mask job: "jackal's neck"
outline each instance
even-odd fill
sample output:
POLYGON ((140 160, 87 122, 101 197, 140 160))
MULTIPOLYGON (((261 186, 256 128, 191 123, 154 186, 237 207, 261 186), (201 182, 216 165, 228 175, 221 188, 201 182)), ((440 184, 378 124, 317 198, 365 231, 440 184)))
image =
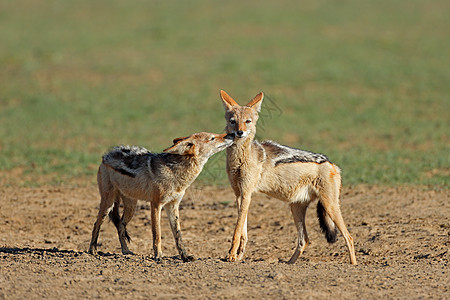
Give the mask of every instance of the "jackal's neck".
POLYGON ((165 158, 166 165, 173 173, 179 181, 193 181, 200 173, 205 162, 201 161, 196 156, 180 155, 170 155, 165 158))
POLYGON ((227 153, 227 161, 229 164, 233 164, 233 162, 241 162, 247 159, 249 159, 252 155, 252 147, 254 140, 254 134, 248 136, 245 140, 236 142, 232 145, 226 149, 227 153))

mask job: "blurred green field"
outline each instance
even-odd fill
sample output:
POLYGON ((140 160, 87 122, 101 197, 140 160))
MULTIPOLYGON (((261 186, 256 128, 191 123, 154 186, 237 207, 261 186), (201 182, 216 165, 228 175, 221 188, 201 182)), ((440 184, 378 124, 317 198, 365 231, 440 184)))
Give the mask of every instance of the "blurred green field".
MULTIPOLYGON (((158 152, 170 145, 173 138, 201 131, 222 132, 225 124, 218 90, 223 89, 243 105, 262 89, 267 97, 259 124, 258 137, 325 154, 342 168, 344 184, 422 185, 446 188, 450 187, 450 58, 450 1, 432 1, 356 1, 196 1, 62 1, 0 0, 0 183, 5 186, 71 185, 92 184, 103 152, 115 144, 137 144, 158 152)), ((221 152, 209 162, 199 179, 202 184, 226 185, 225 156, 221 152)))

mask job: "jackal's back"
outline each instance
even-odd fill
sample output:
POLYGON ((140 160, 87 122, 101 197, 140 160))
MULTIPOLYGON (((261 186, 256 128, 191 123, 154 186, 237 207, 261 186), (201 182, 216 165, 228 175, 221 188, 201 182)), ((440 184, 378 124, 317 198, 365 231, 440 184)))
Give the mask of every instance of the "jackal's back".
POLYGON ((268 140, 261 143, 265 151, 267 156, 272 160, 275 166, 282 164, 301 162, 306 163, 314 163, 321 164, 327 162, 331 163, 327 156, 321 154, 299 149, 286 146, 277 143, 273 141, 268 140))
POLYGON ((136 146, 127 146, 121 145, 113 148, 108 152, 103 155, 102 160, 103 164, 110 167, 120 173, 132 177, 136 177, 140 168, 147 166, 147 162, 151 156, 155 155, 145 148, 136 146))

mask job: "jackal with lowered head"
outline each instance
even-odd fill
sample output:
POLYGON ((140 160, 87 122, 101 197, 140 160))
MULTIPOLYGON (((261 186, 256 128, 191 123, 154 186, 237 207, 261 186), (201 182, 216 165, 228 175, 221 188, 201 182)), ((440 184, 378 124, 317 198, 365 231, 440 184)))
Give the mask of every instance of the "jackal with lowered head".
POLYGON ((298 240, 296 249, 288 263, 295 263, 308 244, 308 239, 305 223, 305 216, 308 205, 318 198, 317 210, 320 226, 325 235, 328 242, 332 243, 336 241, 337 227, 344 237, 349 253, 351 265, 356 263, 353 239, 347 229, 340 210, 339 197, 341 186, 341 177, 339 167, 333 163, 324 155, 285 146, 272 141, 259 142, 254 139, 256 132, 256 126, 263 98, 262 92, 257 95, 245 106, 241 106, 224 91, 220 92, 221 97, 225 111, 226 127, 226 133, 235 135, 233 145, 227 148, 227 161, 226 168, 229 180, 236 197, 238 212, 238 218, 227 260, 234 261, 242 259, 248 239, 247 234, 247 217, 252 194, 259 191, 289 203, 295 224, 298 231, 298 240))
POLYGON ((202 132, 187 137, 179 138, 173 140, 174 145, 166 149, 160 154, 151 153, 146 149, 141 147, 119 146, 114 148, 103 156, 102 162, 99 168, 97 178, 101 200, 97 219, 94 225, 89 249, 89 253, 93 254, 97 253, 97 244, 100 228, 105 217, 109 215, 117 230, 123 254, 132 254, 127 244, 130 240, 126 227, 134 215, 138 199, 150 202, 151 206, 151 220, 153 240, 154 259, 158 260, 162 257, 160 219, 160 214, 163 206, 167 213, 177 249, 183 261, 189 261, 194 258, 188 255, 182 243, 179 214, 179 205, 186 190, 198 176, 209 157, 231 145, 234 135, 206 133, 202 132), (123 214, 120 218, 119 211, 120 200, 123 202, 123 214))

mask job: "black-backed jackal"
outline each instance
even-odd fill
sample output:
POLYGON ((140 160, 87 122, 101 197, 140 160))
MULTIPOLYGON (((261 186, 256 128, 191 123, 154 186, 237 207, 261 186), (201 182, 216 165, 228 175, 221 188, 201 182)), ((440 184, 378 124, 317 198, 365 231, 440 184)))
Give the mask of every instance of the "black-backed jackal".
POLYGON ((160 224, 160 210, 164 207, 167 213, 177 249, 183 261, 193 260, 186 252, 182 242, 179 215, 179 205, 186 190, 198 176, 209 157, 231 145, 234 135, 207 133, 203 132, 194 134, 188 137, 173 139, 174 145, 169 148, 165 149, 163 153, 155 154, 141 147, 119 146, 114 148, 103 156, 102 162, 99 168, 97 178, 101 200, 97 219, 94 225, 89 249, 89 253, 96 254, 98 236, 102 222, 108 214, 117 228, 120 243, 123 254, 132 254, 127 245, 130 240, 126 227, 134 215, 138 199, 151 202, 151 217, 154 257, 158 259, 162 258, 160 224), (121 199, 123 203, 123 213, 121 218, 119 214, 119 207, 121 199))
POLYGON ((340 169, 334 164, 330 162, 326 156, 281 145, 272 141, 259 142, 254 139, 256 131, 256 125, 263 98, 262 91, 245 106, 241 106, 222 90, 220 94, 225 109, 226 129, 227 134, 235 134, 234 144, 227 148, 227 162, 226 166, 228 177, 235 194, 238 210, 238 217, 232 241, 232 245, 227 258, 228 262, 242 259, 247 241, 247 217, 252 194, 258 191, 290 203, 291 210, 298 233, 298 241, 296 249, 288 263, 295 263, 308 244, 308 238, 305 225, 305 215, 308 206, 313 200, 318 199, 317 211, 321 227, 329 243, 336 242, 336 225, 344 237, 349 253, 351 263, 356 265, 356 260, 353 239, 347 229, 341 214, 339 203, 339 195, 341 187, 341 180, 340 169))

